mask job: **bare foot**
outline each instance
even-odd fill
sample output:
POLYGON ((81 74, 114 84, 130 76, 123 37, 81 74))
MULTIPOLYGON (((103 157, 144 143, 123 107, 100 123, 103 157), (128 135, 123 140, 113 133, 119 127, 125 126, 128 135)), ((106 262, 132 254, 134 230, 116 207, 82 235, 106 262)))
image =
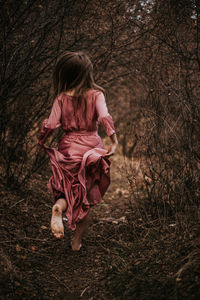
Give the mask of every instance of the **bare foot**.
POLYGON ((80 240, 76 239, 72 239, 71 243, 71 247, 73 251, 79 251, 81 249, 82 245, 80 240))
POLYGON ((64 228, 62 218, 62 211, 61 207, 57 204, 55 204, 52 209, 51 225, 51 229, 53 234, 56 238, 60 239, 64 237, 64 228))

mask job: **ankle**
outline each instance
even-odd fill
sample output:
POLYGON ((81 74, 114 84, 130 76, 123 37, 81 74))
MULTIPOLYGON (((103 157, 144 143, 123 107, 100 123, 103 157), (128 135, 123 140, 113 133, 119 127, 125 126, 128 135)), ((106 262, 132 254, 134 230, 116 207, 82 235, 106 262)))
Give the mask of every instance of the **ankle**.
POLYGON ((71 247, 73 251, 79 251, 82 245, 82 242, 80 238, 73 238, 71 241, 71 247))
POLYGON ((53 213, 54 212, 58 212, 58 213, 62 212, 62 209, 60 205, 58 204, 54 204, 52 208, 53 213))
POLYGON ((71 239, 72 243, 81 243, 82 239, 81 237, 77 237, 75 236, 71 239))
POLYGON ((67 208, 67 204, 65 199, 61 198, 59 199, 58 199, 54 205, 54 206, 57 205, 59 206, 62 211, 65 211, 67 208))

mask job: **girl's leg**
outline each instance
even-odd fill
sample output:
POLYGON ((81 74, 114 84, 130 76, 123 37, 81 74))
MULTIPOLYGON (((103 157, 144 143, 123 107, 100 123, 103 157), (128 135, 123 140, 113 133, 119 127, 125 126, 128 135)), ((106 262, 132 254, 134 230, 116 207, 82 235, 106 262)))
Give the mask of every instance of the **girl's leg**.
POLYGON ((71 246, 73 251, 79 251, 81 247, 81 244, 82 238, 84 234, 88 227, 90 218, 90 209, 89 211, 85 217, 82 220, 77 223, 75 235, 71 242, 71 246))
POLYGON ((59 198, 61 199, 58 199, 52 208, 51 226, 52 233, 53 233, 55 237, 59 239, 64 237, 64 229, 62 217, 62 212, 66 210, 67 208, 67 204, 65 199, 63 198, 59 198))

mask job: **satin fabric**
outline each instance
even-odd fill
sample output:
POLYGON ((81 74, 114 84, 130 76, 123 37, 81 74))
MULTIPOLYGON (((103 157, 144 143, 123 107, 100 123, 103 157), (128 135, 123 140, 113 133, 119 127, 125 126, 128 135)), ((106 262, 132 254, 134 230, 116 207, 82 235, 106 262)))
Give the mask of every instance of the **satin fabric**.
POLYGON ((77 222, 83 218, 87 214, 90 207, 100 202, 110 183, 110 160, 104 156, 108 153, 104 148, 103 142, 98 134, 98 123, 102 124, 108 136, 111 136, 115 131, 113 120, 107 109, 105 98, 102 92, 95 90, 89 90, 81 97, 74 97, 61 93, 54 101, 49 118, 43 121, 41 130, 37 141, 50 157, 50 161, 53 175, 50 178, 47 186, 52 193, 55 200, 64 195, 67 202, 67 209, 65 213, 67 217, 69 229, 75 230, 77 222), (60 126, 65 131, 65 135, 59 142, 57 148, 50 148, 44 144, 47 137, 51 134, 53 130, 60 126))

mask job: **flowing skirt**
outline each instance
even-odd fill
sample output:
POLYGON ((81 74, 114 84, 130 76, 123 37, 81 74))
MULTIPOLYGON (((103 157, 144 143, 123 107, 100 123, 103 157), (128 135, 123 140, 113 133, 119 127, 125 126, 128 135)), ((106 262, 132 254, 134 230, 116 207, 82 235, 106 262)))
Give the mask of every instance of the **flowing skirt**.
POLYGON ((45 150, 48 154, 50 158, 50 161, 53 174, 50 178, 47 186, 52 193, 55 201, 64 195, 67 203, 67 209, 65 213, 68 220, 68 225, 70 229, 75 230, 77 222, 86 216, 90 207, 100 202, 110 183, 110 160, 105 156, 107 152, 104 148, 102 141, 97 132, 78 131, 80 132, 71 132, 66 134, 61 140, 58 145, 58 148, 51 148, 44 145, 45 150))

